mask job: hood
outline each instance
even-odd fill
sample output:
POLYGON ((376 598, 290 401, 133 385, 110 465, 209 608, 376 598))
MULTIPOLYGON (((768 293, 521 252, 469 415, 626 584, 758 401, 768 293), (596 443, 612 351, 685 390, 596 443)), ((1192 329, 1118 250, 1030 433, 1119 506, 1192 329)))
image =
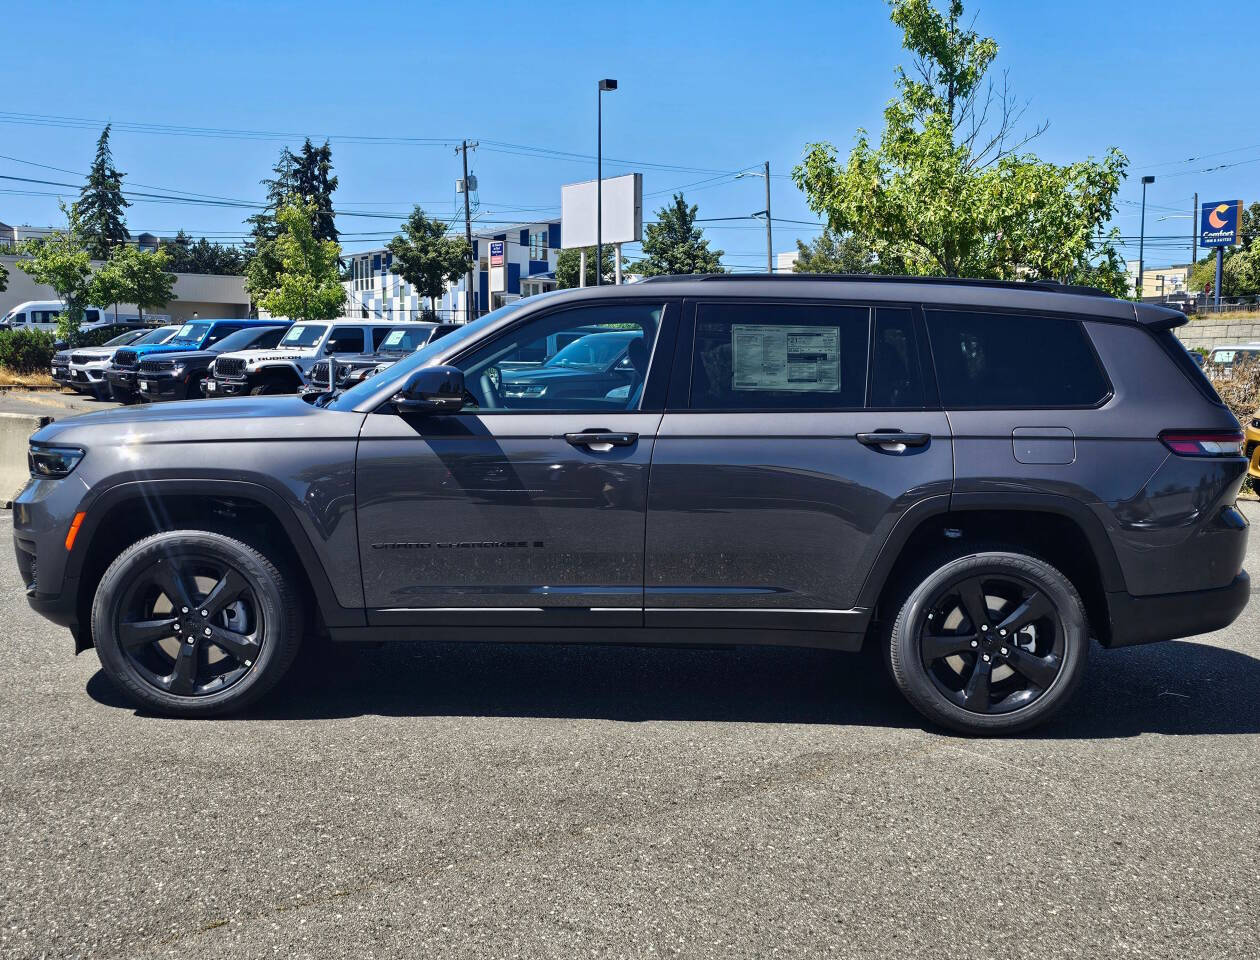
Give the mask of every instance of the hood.
POLYGON ((103 348, 99 347, 85 348, 68 350, 63 352, 69 356, 79 356, 89 358, 89 362, 105 361, 112 358, 119 347, 103 348))
POLYGON ((33 434, 31 443, 59 443, 82 446, 90 451, 93 446, 130 446, 147 443, 182 443, 269 440, 315 439, 331 437, 356 438, 365 414, 347 414, 313 407, 297 396, 284 395, 170 402, 123 407, 55 421, 33 434))
POLYGON ((152 353, 169 353, 197 351, 197 346, 184 343, 175 344, 166 343, 164 344, 148 344, 123 348, 118 349, 129 349, 135 351, 138 357, 142 358, 152 353))
POLYGON ((218 356, 238 358, 250 363, 304 359, 312 356, 317 352, 313 349, 304 350, 272 348, 268 349, 256 349, 242 350, 220 354, 218 356))
POLYGON ((184 349, 182 350, 162 351, 162 359, 177 362, 186 362, 192 360, 208 360, 213 359, 219 355, 216 352, 208 350, 184 349))

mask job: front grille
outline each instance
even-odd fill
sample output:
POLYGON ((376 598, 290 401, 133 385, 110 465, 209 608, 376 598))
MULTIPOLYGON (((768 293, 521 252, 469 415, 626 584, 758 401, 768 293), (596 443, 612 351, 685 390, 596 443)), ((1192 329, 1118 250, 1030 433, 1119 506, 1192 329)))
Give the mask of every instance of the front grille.
POLYGON ((220 357, 215 362, 215 377, 222 379, 243 379, 245 375, 246 361, 240 358, 220 357))
POLYGON ((37 560, 34 543, 21 538, 15 538, 16 559, 20 577, 27 591, 33 592, 36 588, 38 576, 37 569, 37 560))
POLYGON ((174 367, 174 362, 169 360, 160 360, 146 359, 139 362, 139 372, 154 374, 168 372, 174 367))
POLYGON ((327 387, 329 378, 329 365, 328 361, 318 361, 311 368, 308 378, 308 382, 313 386, 318 386, 327 387))
POLYGON ((71 356, 71 362, 75 364, 82 365, 95 361, 99 358, 92 355, 76 353, 71 356))
POLYGON ((56 370, 64 371, 68 371, 68 361, 64 358, 54 357, 51 364, 52 368, 56 370))
POLYGON ((114 356, 114 366, 124 369, 135 369, 138 363, 138 353, 134 349, 118 349, 114 356))

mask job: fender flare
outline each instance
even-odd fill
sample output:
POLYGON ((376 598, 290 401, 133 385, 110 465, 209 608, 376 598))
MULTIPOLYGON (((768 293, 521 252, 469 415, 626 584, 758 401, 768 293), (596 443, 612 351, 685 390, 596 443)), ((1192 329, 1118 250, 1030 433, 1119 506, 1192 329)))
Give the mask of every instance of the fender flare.
POLYGON ((314 599, 327 626, 366 626, 366 615, 363 608, 344 608, 336 601, 333 587, 321 560, 293 510, 280 494, 262 484, 248 481, 212 478, 188 479, 155 479, 122 481, 107 488, 82 507, 86 515, 79 533, 85 548, 72 553, 64 574, 67 579, 80 577, 86 556, 91 553, 91 545, 104 517, 113 509, 124 508, 131 501, 142 501, 151 496, 198 496, 247 500, 257 504, 268 511, 284 529, 289 542, 311 585, 314 599))
POLYGON ((878 554, 859 593, 856 606, 874 607, 882 594, 893 568, 913 534, 927 521, 942 515, 982 511, 998 511, 1054 514, 1070 520, 1081 530, 1090 546, 1099 570, 1103 592, 1109 593, 1126 590, 1123 573, 1113 547, 1100 519, 1085 503, 1065 496, 1022 491, 1018 492, 980 492, 929 497, 915 504, 902 515, 878 554))

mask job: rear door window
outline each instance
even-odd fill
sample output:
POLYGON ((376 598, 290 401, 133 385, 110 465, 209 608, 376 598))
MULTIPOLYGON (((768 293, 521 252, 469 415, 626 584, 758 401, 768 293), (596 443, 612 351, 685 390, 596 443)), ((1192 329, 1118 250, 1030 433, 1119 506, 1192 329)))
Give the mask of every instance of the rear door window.
POLYGON ((364 353, 364 336, 363 329, 358 327, 335 327, 331 334, 326 348, 327 352, 336 353, 364 353))
POLYGON ((1071 318, 969 311, 926 310, 927 325, 942 403, 947 408, 1054 408, 1095 406, 1108 396, 1110 389, 1081 322, 1071 318))
POLYGON ((857 409, 864 407, 871 309, 855 306, 769 302, 759 303, 698 303, 692 364, 690 407, 701 410, 764 410, 771 409, 824 410, 857 409))
POLYGON ((925 407, 925 392, 916 331, 912 311, 907 308, 891 308, 879 307, 876 312, 875 332, 871 355, 871 376, 870 407, 880 409, 919 409, 925 407))

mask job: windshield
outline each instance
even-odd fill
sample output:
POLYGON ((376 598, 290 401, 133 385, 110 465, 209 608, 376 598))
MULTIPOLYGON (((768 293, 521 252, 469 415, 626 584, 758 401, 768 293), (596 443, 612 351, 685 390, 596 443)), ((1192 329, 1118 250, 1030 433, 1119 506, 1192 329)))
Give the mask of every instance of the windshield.
MULTIPOLYGON (((391 383, 430 362, 434 357, 475 339, 484 331, 523 306, 535 304, 555 293, 548 292, 507 304, 456 330, 437 340, 432 341, 389 368, 388 379, 391 383)), ((369 379, 340 394, 326 405, 332 410, 352 410, 358 404, 371 397, 381 389, 384 380, 379 377, 369 379)))
POLYGON ((135 341, 135 345, 163 343, 170 339, 175 331, 174 327, 162 327, 150 331, 142 337, 135 341))
POLYGON ((430 328, 421 328, 417 329, 395 329, 389 333, 379 347, 377 351, 390 352, 411 352, 428 341, 430 332, 430 328))
POLYGON ((643 336, 640 332, 627 331, 623 333, 605 333, 588 335, 566 346, 545 362, 543 367, 563 367, 596 370, 603 370, 623 353, 629 341, 643 336))
POLYGON ((264 328, 254 327, 240 330, 229 335, 209 348, 214 352, 224 353, 250 348, 267 349, 275 346, 278 341, 283 328, 264 328))
POLYGON ((127 331, 107 341, 102 345, 107 347, 127 345, 138 339, 139 331, 127 331))
POLYGON ((285 347, 306 348, 311 347, 318 343, 327 329, 326 325, 318 324, 296 324, 290 328, 281 341, 281 346, 285 347))
POLYGON ((204 339, 210 328, 210 323, 185 323, 171 339, 171 343, 199 343, 204 339))
POLYGON ((1260 351, 1255 349, 1237 348, 1230 349, 1217 349, 1212 355, 1212 363, 1217 364, 1228 365, 1233 364, 1236 360, 1241 361, 1249 360, 1256 356, 1260 351))

